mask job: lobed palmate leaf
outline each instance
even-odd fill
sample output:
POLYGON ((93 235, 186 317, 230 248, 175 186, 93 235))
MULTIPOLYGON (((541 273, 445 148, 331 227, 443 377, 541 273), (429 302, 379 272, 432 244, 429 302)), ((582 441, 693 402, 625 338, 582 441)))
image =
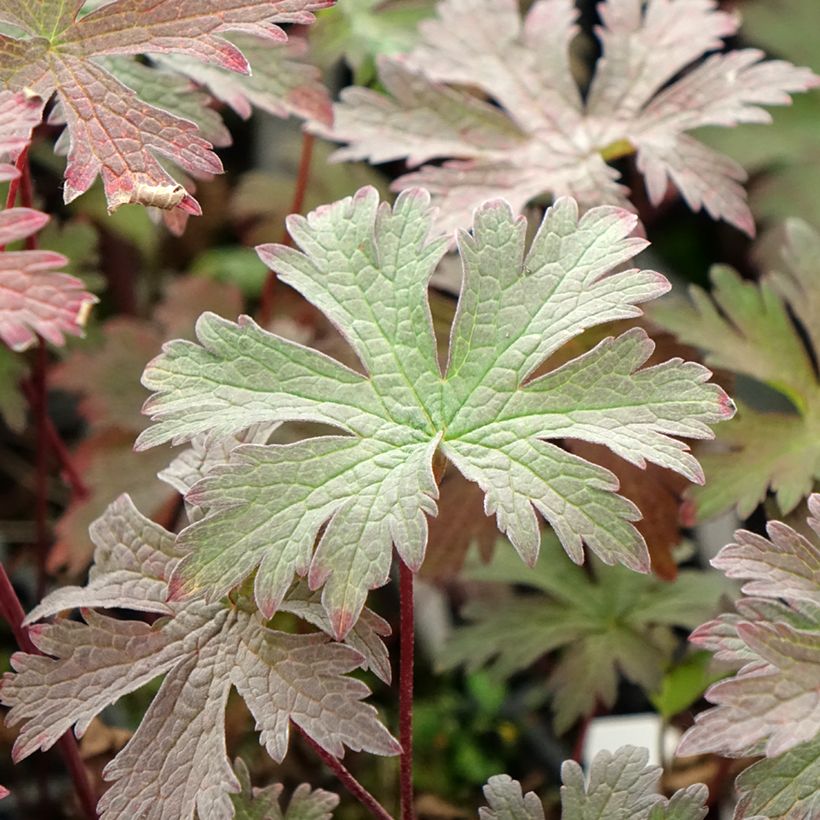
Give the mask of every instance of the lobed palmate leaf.
POLYGON ((427 537, 426 514, 436 514, 437 487, 432 464, 437 451, 485 492, 485 506, 525 561, 534 563, 540 542, 537 511, 551 524, 573 561, 582 562, 584 542, 604 561, 647 571, 647 548, 633 524, 640 512, 618 494, 613 474, 559 448, 551 439, 575 438, 602 443, 633 464, 658 463, 700 482, 701 468, 678 437, 710 438, 709 424, 733 415, 732 404, 701 365, 674 360, 641 369, 654 346, 642 330, 631 330, 535 380, 526 380, 552 352, 588 327, 641 314, 637 306, 668 290, 668 282, 654 271, 613 271, 647 244, 631 235, 637 218, 615 207, 596 208, 579 218, 577 203, 565 198, 549 210, 528 251, 525 246, 526 223, 499 200, 478 209, 472 231, 459 236, 465 277, 452 333, 446 374, 439 369, 427 295, 428 282, 449 241, 431 234, 433 214, 426 191, 405 191, 392 209, 367 187, 352 197, 288 221, 290 232, 300 249, 262 245, 259 256, 337 325, 368 372, 365 376, 326 356, 264 331, 245 316, 236 324, 205 313, 197 324, 198 343, 174 341, 146 368, 143 383, 155 393, 144 408, 158 423, 141 434, 138 447, 189 439, 203 432, 226 435, 256 424, 299 420, 331 425, 343 433, 306 439, 292 444, 237 447, 230 461, 190 489, 187 500, 207 513, 179 535, 180 547, 190 552, 177 568, 172 585, 175 597, 206 591, 209 601, 222 596, 256 570, 254 593, 262 613, 274 613, 296 574, 307 575, 312 589, 324 586, 323 600, 337 636, 344 636, 358 617, 368 589, 387 582, 393 544, 413 571, 422 564, 427 537))
POLYGON ((599 3, 601 54, 587 95, 583 99, 571 68, 570 44, 579 32, 575 0, 536 0, 522 20, 518 0, 440 0, 437 19, 420 23, 421 43, 406 56, 381 58, 378 74, 387 94, 355 86, 345 90, 335 110, 334 129, 316 129, 347 146, 338 151, 338 159, 405 160, 416 166, 435 158, 449 160, 440 166, 427 165, 396 180, 397 190, 419 185, 430 190, 441 207, 441 223, 447 226, 467 226, 474 208, 487 199, 503 195, 517 210, 545 194, 573 196, 584 207, 607 203, 629 206, 628 193, 608 160, 634 153, 651 201, 658 205, 672 182, 690 206, 754 234, 754 223, 742 184, 747 176, 741 166, 688 134, 702 125, 730 126, 771 120, 762 106, 789 104, 789 93, 813 87, 819 81, 812 72, 781 61, 762 62, 764 54, 754 48, 707 56, 737 31, 738 18, 719 9, 716 0, 608 0, 599 3))
POLYGON ((764 818, 771 820, 810 820, 820 807, 817 785, 820 774, 820 595, 820 494, 809 496, 809 525, 817 536, 811 541, 780 521, 767 524, 768 539, 743 530, 735 533, 735 543, 726 546, 711 563, 731 577, 746 580, 742 590, 749 596, 738 601, 736 614, 726 614, 696 629, 691 640, 715 652, 716 657, 740 667, 735 675, 712 686, 705 695, 716 706, 696 716, 696 724, 685 733, 678 747, 678 754, 712 752, 733 757, 762 754, 767 757, 744 771, 737 779, 739 801, 734 815, 737 820, 764 818))
MULTIPOLYGON (((89 309, 99 300, 86 290, 81 279, 57 271, 69 262, 63 255, 51 251, 27 250, 12 251, 0 250, 0 339, 15 351, 22 351, 35 343, 38 335, 56 345, 64 344, 66 335, 82 336, 89 309)), ((40 230, 50 220, 46 214, 27 208, 11 208, 0 212, 0 247, 24 239, 40 230)))
POLYGON ((714 448, 700 454, 707 480, 702 487, 691 488, 691 500, 698 518, 705 519, 733 507, 745 519, 772 490, 784 515, 792 511, 813 489, 820 476, 820 385, 814 364, 820 352, 820 234, 801 220, 788 221, 778 269, 767 274, 759 284, 745 281, 731 268, 716 265, 711 274, 713 286, 711 296, 694 285, 690 290, 691 301, 669 298, 652 307, 651 318, 686 342, 706 351, 705 363, 748 376, 781 393, 792 406, 792 411, 762 411, 739 401, 737 418, 719 430, 714 448))
POLYGON ((306 784, 299 785, 293 793, 286 809, 282 810, 280 802, 284 787, 278 783, 262 788, 252 787, 247 767, 241 759, 236 759, 234 769, 241 786, 241 793, 230 796, 234 806, 235 820, 330 820, 334 809, 340 801, 337 795, 322 789, 312 789, 306 784))
POLYGON ((673 583, 661 581, 653 575, 640 575, 619 567, 606 567, 593 560, 591 574, 561 559, 559 543, 550 533, 543 538, 538 562, 531 570, 499 547, 491 564, 469 567, 464 576, 470 580, 527 587, 527 592, 512 591, 501 603, 495 594, 487 602, 479 592, 462 610, 468 625, 457 629, 442 649, 440 663, 445 669, 461 665, 472 671, 487 665, 492 676, 504 680, 529 667, 547 653, 556 653, 544 685, 553 697, 556 732, 563 733, 581 717, 592 714, 596 707, 613 708, 621 674, 648 692, 656 690, 678 644, 674 628, 693 628, 716 611, 720 596, 729 590, 726 582, 716 574, 684 569, 673 583))
POLYGON ((86 191, 100 174, 111 211, 130 202, 199 214, 197 201, 165 169, 158 158, 170 160, 195 177, 219 173, 223 167, 194 122, 143 100, 128 85, 132 70, 120 81, 99 59, 138 54, 176 55, 246 74, 250 64, 239 49, 222 35, 231 31, 279 42, 286 38, 278 23, 309 23, 313 18, 311 11, 328 5, 332 0, 118 0, 99 5, 82 17, 83 0, 39 0, 7 0, 0 8, 0 20, 23 32, 19 37, 0 33, 0 88, 39 96, 42 105, 56 93, 57 105, 51 116, 55 122, 66 122, 68 141, 64 195, 67 203, 86 191))
MULTIPOLYGON (((647 765, 649 755, 646 749, 624 745, 613 754, 607 751, 599 752, 592 762, 588 778, 576 761, 565 761, 561 770, 562 785, 561 790, 562 820, 703 820, 708 811, 705 802, 709 792, 704 784, 695 784, 677 791, 668 799, 657 793, 661 772, 660 767, 647 765)), ((480 820, 543 820, 544 814, 542 803, 532 791, 524 794, 520 784, 505 774, 491 777, 483 792, 490 806, 479 810, 480 820)))
MULTIPOLYGON (((361 653, 320 633, 294 635, 272 630, 241 591, 228 600, 212 604, 167 602, 167 582, 180 555, 172 535, 137 512, 124 495, 91 528, 96 545, 95 562, 87 587, 65 587, 48 596, 27 618, 27 623, 69 608, 82 607, 83 622, 65 620, 30 627, 31 638, 44 655, 15 654, 0 691, 10 724, 23 723, 13 750, 15 760, 51 746, 73 725, 80 737, 97 714, 118 698, 164 673, 165 679, 132 739, 105 769, 105 778, 114 781, 98 804, 104 820, 173 817, 190 820, 196 811, 201 820, 229 818, 234 814, 229 794, 241 788, 225 754, 224 713, 230 688, 236 688, 256 720, 261 742, 274 759, 281 762, 286 752, 291 721, 335 757, 344 755, 344 747, 381 754, 396 754, 399 746, 379 721, 374 708, 361 702, 369 691, 364 684, 344 675, 367 661, 361 653), (138 620, 121 620, 97 613, 89 607, 117 608, 156 613, 161 617, 151 624, 138 620)), ((358 643, 373 641, 368 627, 358 643)))

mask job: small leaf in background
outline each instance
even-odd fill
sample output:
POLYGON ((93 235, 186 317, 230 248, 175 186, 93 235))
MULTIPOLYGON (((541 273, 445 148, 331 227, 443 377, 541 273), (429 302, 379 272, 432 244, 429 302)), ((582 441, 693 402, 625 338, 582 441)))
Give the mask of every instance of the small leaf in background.
POLYGON ((703 820, 709 811, 706 802, 709 792, 705 785, 698 783, 677 791, 668 799, 657 793, 661 772, 660 767, 647 765, 649 756, 647 749, 625 745, 613 753, 602 751, 595 756, 587 777, 575 761, 565 761, 561 770, 563 785, 561 789, 562 820, 690 820, 703 820))
POLYGON ((282 811, 280 803, 284 788, 280 783, 262 788, 252 787, 247 766, 238 757, 234 763, 234 771, 241 787, 239 794, 231 795, 235 820, 330 820, 339 800, 338 795, 321 789, 312 789, 306 784, 299 785, 294 792, 286 809, 282 811))
POLYGON ((139 384, 140 374, 148 361, 160 352, 163 341, 169 338, 192 335, 195 318, 204 310, 214 310, 234 316, 241 311, 242 297, 235 286, 190 276, 170 280, 163 298, 155 307, 153 321, 117 315, 103 323, 99 344, 75 350, 50 372, 51 386, 80 395, 79 409, 92 432, 74 449, 73 458, 89 490, 88 498, 74 498, 56 524, 56 541, 49 555, 48 566, 52 572, 63 571, 74 578, 86 568, 94 550, 88 536, 88 527, 118 495, 127 492, 147 515, 170 527, 176 507, 176 493, 157 479, 157 473, 167 466, 172 457, 166 448, 141 456, 133 452, 134 439, 147 424, 140 409, 148 394, 139 384))
POLYGON ((36 95, 26 92, 13 92, 6 90, 0 90, 0 181, 7 181, 18 177, 19 173, 12 163, 16 161, 21 151, 28 146, 33 128, 38 125, 41 119, 43 102, 36 95))
MULTIPOLYGON (((64 345, 66 335, 82 336, 90 307, 98 301, 94 295, 86 291, 81 280, 57 271, 66 267, 67 259, 60 254, 49 251, 32 250, 0 251, 0 339, 13 350, 22 351, 34 344, 38 335, 57 346, 64 345)), ((12 208, 0 212, 0 247, 22 240, 38 232, 50 218, 46 214, 26 208, 12 208)))
POLYGON ((497 775, 490 778, 483 790, 489 807, 483 807, 479 809, 479 820, 544 820, 543 806, 537 796, 533 792, 529 792, 525 795, 519 783, 506 775, 497 775))
POLYGON ((63 192, 67 203, 86 191, 98 175, 102 176, 109 208, 112 212, 123 204, 136 203, 193 214, 200 213, 199 205, 180 183, 167 172, 157 157, 167 158, 194 177, 222 173, 222 164, 194 122, 145 101, 95 59, 105 57, 156 54, 180 55, 234 72, 247 73, 250 66, 240 50, 221 35, 235 30, 276 41, 286 38, 275 22, 308 23, 314 19, 311 11, 328 5, 329 0, 248 0, 232 3, 228 10, 217 0, 209 0, 182 16, 173 0, 125 0, 101 5, 80 17, 81 2, 67 5, 59 0, 45 0, 34 9, 27 0, 9 0, 0 11, 0 19, 22 30, 20 38, 0 34, 0 80, 11 91, 35 93, 43 104, 56 92, 58 105, 49 120, 66 123, 68 158, 63 192))
POLYGON ((98 803, 103 820, 132 820, 135 816, 158 817, 171 811, 180 820, 224 818, 231 810, 229 794, 241 788, 225 754, 225 709, 230 688, 236 688, 256 720, 262 744, 276 761, 284 759, 291 721, 328 752, 341 758, 345 747, 387 755, 398 752, 398 744, 381 724, 374 708, 361 702, 369 692, 364 684, 345 675, 365 660, 359 652, 330 640, 324 633, 291 635, 268 628, 259 613, 241 599, 207 605, 202 602, 168 603, 168 581, 180 556, 173 535, 142 516, 125 495, 112 504, 91 528, 97 551, 87 587, 64 587, 49 595, 28 617, 29 623, 73 607, 83 607, 83 622, 63 620, 30 628, 31 638, 45 656, 16 653, 11 661, 15 672, 6 674, 0 698, 10 708, 9 723, 24 723, 15 743, 14 760, 20 760, 36 750, 49 748, 73 725, 81 737, 95 716, 112 702, 164 673, 163 683, 130 742, 105 769, 105 778, 113 782, 98 803), (150 625, 140 620, 121 620, 97 613, 90 607, 117 608, 164 614, 150 625))
POLYGON ((747 177, 741 165, 687 134, 702 125, 728 127, 748 122, 769 122, 770 116, 761 106, 789 104, 789 92, 806 91, 820 82, 810 69, 799 69, 783 61, 763 61, 764 54, 755 48, 711 55, 738 29, 737 17, 719 10, 715 1, 686 0, 640 3, 606 0, 597 6, 602 25, 597 30, 602 50, 587 94, 583 98, 571 70, 570 45, 578 32, 576 4, 565 0, 538 0, 522 21, 517 0, 440 0, 436 18, 420 24, 421 42, 410 54, 379 60, 379 78, 388 94, 354 86, 342 92, 332 129, 315 125, 316 131, 348 145, 336 153, 338 160, 403 161, 422 168, 395 181, 398 190, 419 186, 429 189, 440 208, 439 226, 450 229, 469 225, 473 210, 488 198, 505 197, 516 211, 545 194, 574 197, 583 208, 608 203, 630 208, 629 192, 608 160, 634 154, 652 204, 661 203, 671 182, 692 210, 703 210, 753 236, 755 227, 742 184, 747 177), (447 160, 443 165, 423 164, 438 158, 447 160))
POLYGON ((540 540, 537 511, 553 526, 567 553, 580 564, 585 543, 604 560, 646 572, 649 562, 644 539, 631 523, 640 517, 634 505, 616 494, 617 480, 610 472, 564 451, 547 439, 574 438, 602 443, 640 468, 651 461, 700 482, 701 469, 679 437, 711 438, 709 425, 733 415, 731 402, 702 366, 677 359, 642 369, 655 346, 641 329, 632 329, 537 379, 526 380, 549 355, 588 327, 641 314, 637 306, 668 290, 668 282, 656 272, 633 269, 612 273, 646 246, 633 234, 637 218, 619 209, 604 206, 579 216, 577 203, 565 198, 548 211, 529 249, 525 249, 526 224, 502 201, 487 202, 476 212, 473 233, 460 236, 465 277, 452 334, 446 376, 441 374, 427 291, 429 280, 449 241, 431 233, 434 214, 426 191, 404 191, 392 208, 370 187, 352 197, 289 220, 290 232, 301 251, 285 246, 261 246, 260 255, 279 277, 319 308, 342 332, 368 375, 262 329, 246 316, 236 324, 205 313, 196 324, 199 343, 173 342, 146 369, 142 382, 155 393, 145 407, 156 423, 141 434, 137 447, 188 440, 202 433, 227 435, 259 423, 295 421, 330 425, 341 432, 281 445, 246 445, 236 449, 230 463, 192 488, 187 499, 208 512, 179 535, 189 553, 177 569, 177 593, 218 599, 256 570, 254 591, 261 612, 273 615, 296 574, 307 575, 311 588, 323 587, 323 602, 339 638, 355 623, 369 589, 387 582, 393 548, 414 571, 422 565, 428 536, 426 515, 435 514, 438 489, 432 467, 436 450, 485 493, 485 505, 527 564, 536 561, 540 540))
POLYGON ((690 654, 683 660, 675 664, 664 674, 658 691, 650 696, 650 700, 664 721, 668 721, 685 710, 702 697, 707 688, 726 675, 712 670, 713 661, 712 655, 705 651, 697 651, 690 654))
POLYGON ((463 614, 469 624, 456 630, 444 649, 439 662, 447 669, 461 664, 471 671, 486 665, 494 678, 503 680, 528 667, 547 653, 557 653, 545 684, 553 698, 554 721, 557 733, 566 732, 578 719, 593 712, 598 704, 608 709, 614 705, 620 674, 650 692, 657 690, 678 643, 673 630, 677 627, 693 628, 705 613, 715 613, 721 594, 728 589, 724 581, 710 573, 683 570, 672 583, 592 561, 592 576, 567 561, 556 538, 548 534, 543 541, 538 562, 532 570, 518 563, 508 550, 498 549, 491 564, 471 567, 464 576, 472 580, 527 587, 527 593, 512 591, 503 599, 483 601, 480 594, 466 605, 463 614))
POLYGON ((794 219, 786 225, 786 241, 780 253, 778 269, 766 275, 759 284, 745 281, 730 268, 719 266, 712 270, 713 291, 711 297, 698 287, 690 288, 691 303, 674 296, 651 307, 651 318, 662 327, 677 334, 682 341, 706 351, 705 363, 745 375, 781 393, 793 406, 793 411, 762 411, 740 400, 736 419, 719 429, 714 447, 700 452, 707 482, 690 490, 696 516, 703 520, 735 506, 741 518, 749 516, 770 490, 775 493, 780 510, 786 515, 811 492, 820 475, 820 385, 813 362, 820 353, 820 234, 803 222, 794 219))
POLYGON ((418 24, 434 14, 435 0, 338 0, 334 7, 320 12, 310 34, 310 53, 321 65, 328 66, 344 58, 353 73, 354 82, 358 85, 367 85, 376 77, 376 58, 380 55, 392 55, 409 51, 419 39, 418 24))
MULTIPOLYGON (((817 124, 820 119, 820 89, 794 99, 794 106, 774 111, 771 124, 763 126, 752 125, 742 131, 708 128, 698 134, 708 145, 740 162, 754 176, 749 193, 751 207, 757 218, 777 222, 797 215, 820 229, 820 204, 815 193, 820 182, 820 147, 817 140, 817 124)), ((743 20, 740 36, 751 45, 820 72, 820 51, 816 35, 818 18, 816 0, 745 0, 740 8, 743 20)))

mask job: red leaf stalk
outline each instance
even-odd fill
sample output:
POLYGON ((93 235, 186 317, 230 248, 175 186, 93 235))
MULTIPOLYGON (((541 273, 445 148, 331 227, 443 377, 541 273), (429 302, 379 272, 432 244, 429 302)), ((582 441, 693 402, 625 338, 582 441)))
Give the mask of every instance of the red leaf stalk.
POLYGON ((402 820, 414 820, 413 769, 413 686, 414 664, 414 574, 400 559, 399 563, 400 609, 400 652, 399 675, 399 738, 402 749, 400 760, 400 780, 401 814, 402 820))
MULTIPOLYGON (((300 161, 293 196, 289 213, 294 214, 302 212, 310 174, 310 169, 315 139, 313 135, 303 131, 300 161)), ((269 271, 262 291, 259 312, 259 323, 264 327, 269 323, 272 317, 276 275, 273 271, 269 271)), ((290 246, 293 242, 285 226, 280 244, 290 246)))
MULTIPOLYGON (((85 815, 90 820, 97 820, 96 801, 81 758, 76 740, 69 732, 62 736, 58 742, 57 747, 67 767, 85 815)), ((31 654, 42 655, 30 638, 26 629, 23 625, 24 610, 9 579, 4 566, 0 563, 0 613, 11 628, 20 649, 31 654)))
POLYGON ((381 820, 394 820, 391 816, 369 791, 362 786, 345 766, 335 757, 329 753, 297 726, 305 741, 334 773, 340 781, 350 793, 354 797, 375 817, 381 820))

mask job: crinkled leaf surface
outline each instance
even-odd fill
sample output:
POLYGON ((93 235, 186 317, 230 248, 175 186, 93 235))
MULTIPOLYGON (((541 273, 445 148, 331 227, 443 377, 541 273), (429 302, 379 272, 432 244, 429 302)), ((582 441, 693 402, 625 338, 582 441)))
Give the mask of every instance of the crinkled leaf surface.
MULTIPOLYGON (((89 308, 98 301, 94 295, 86 291, 82 280, 56 271, 68 262, 61 254, 48 251, 21 250, 17 251, 0 251, 0 339, 15 351, 25 350, 35 342, 38 334, 56 346, 64 344, 66 335, 82 336, 89 308)), ((23 239, 37 232, 48 220, 48 215, 25 208, 12 208, 0 212, 0 246, 23 239)))
POLYGON ((328 124, 332 124, 332 107, 328 91, 323 84, 318 69, 299 59, 304 56, 307 46, 303 38, 292 38, 286 43, 275 43, 252 36, 234 34, 227 39, 245 55, 251 65, 252 73, 248 76, 229 71, 217 65, 205 65, 186 56, 169 55, 162 58, 162 62, 208 88, 215 97, 229 105, 242 117, 248 118, 255 106, 277 116, 286 117, 293 114, 328 124))
POLYGON ((704 125, 732 126, 747 122, 769 122, 769 114, 760 106, 788 104, 790 92, 806 90, 818 82, 812 72, 781 61, 762 62, 763 52, 751 49, 707 56, 737 31, 737 18, 718 10, 715 0, 604 0, 598 7, 602 25, 597 29, 603 53, 584 101, 570 70, 569 47, 577 32, 574 0, 537 0, 522 21, 516 0, 441 0, 437 20, 421 23, 422 43, 407 56, 380 61, 380 79, 388 94, 355 87, 343 91, 330 137, 350 144, 338 153, 339 159, 405 160, 415 166, 434 158, 448 159, 441 167, 429 165, 396 181, 398 189, 423 184, 442 207, 442 225, 468 226, 473 209, 485 199, 504 195, 518 211, 529 201, 546 193, 573 196, 585 207, 606 202, 627 206, 627 191, 618 182, 618 173, 605 160, 635 152, 652 203, 659 203, 671 182, 695 211, 701 208, 751 234, 755 228, 742 185, 746 175, 741 166, 686 133, 704 125), (463 89, 475 87, 499 107, 463 89))
POLYGON ((426 514, 435 514, 437 489, 432 467, 436 450, 485 492, 485 507, 527 563, 536 561, 540 539, 536 511, 550 522, 573 560, 582 562, 584 542, 607 563, 619 562, 638 570, 648 569, 647 547, 633 525, 638 509, 617 495, 613 474, 562 450, 547 439, 576 438, 603 443, 635 464, 659 463, 699 482, 701 470, 685 445, 672 436, 710 437, 708 424, 732 415, 731 403, 702 366, 675 360, 641 370, 654 345, 642 330, 628 331, 528 384, 524 380, 550 353, 589 326, 640 314, 636 305, 663 293, 669 285, 652 271, 610 272, 646 245, 631 235, 637 220, 618 208, 600 207, 579 218, 576 202, 566 198, 550 209, 528 251, 525 247, 525 220, 515 218, 506 202, 489 202, 477 211, 472 233, 460 236, 465 278, 452 334, 446 375, 439 369, 427 295, 428 281, 449 240, 431 236, 432 211, 425 191, 404 192, 392 209, 367 187, 354 196, 289 221, 290 232, 301 251, 282 246, 262 246, 259 255, 290 285, 321 309, 341 330, 369 375, 346 368, 331 358, 262 330, 245 316, 236 324, 205 314, 196 325, 199 343, 173 342, 147 368, 142 382, 156 393, 145 407, 158 423, 140 436, 139 447, 189 439, 203 432, 229 434, 259 422, 310 421, 338 427, 344 435, 314 437, 293 444, 237 447, 230 463, 190 489, 188 499, 208 512, 180 535, 180 545, 192 551, 176 571, 175 595, 206 591, 210 600, 221 596, 256 569, 255 597, 263 613, 275 611, 296 574, 308 575, 311 588, 324 586, 323 600, 338 637, 348 633, 370 589, 387 581, 393 543, 412 570, 422 565, 427 537, 426 514))
POLYGON ((797 746, 777 757, 761 760, 745 770, 736 778, 735 785, 739 796, 734 815, 734 820, 813 820, 820 811, 820 737, 797 746))
POLYGON ((382 754, 396 754, 399 746, 379 721, 375 709, 361 702, 369 691, 364 684, 344 675, 361 664, 362 656, 348 646, 335 643, 322 633, 293 635, 272 630, 249 601, 241 596, 217 603, 167 603, 167 583, 179 555, 172 535, 139 514, 124 495, 91 528, 97 548, 94 567, 87 587, 65 587, 48 596, 28 617, 29 622, 72 607, 113 607, 158 613, 163 616, 150 625, 142 621, 117 619, 83 608, 83 622, 63 620, 31 628, 31 637, 44 656, 15 654, 12 673, 6 674, 0 697, 10 709, 9 723, 24 722, 14 748, 15 760, 53 745, 70 726, 81 736, 95 715, 113 701, 163 673, 164 681, 131 741, 106 768, 105 777, 114 782, 98 804, 103 818, 192 818, 195 810, 202 820, 233 816, 229 793, 240 789, 225 753, 224 712, 230 687, 236 688, 256 720, 261 742, 277 762, 285 756, 291 721, 333 755, 343 756, 345 747, 382 754))
POLYGON ((668 799, 656 793, 662 771, 658 766, 647 766, 649 757, 647 749, 624 745, 613 754, 606 751, 599 752, 593 760, 589 774, 586 778, 580 766, 574 761, 564 761, 561 772, 563 785, 561 789, 562 817, 566 820, 688 820, 702 820, 709 813, 705 802, 708 796, 708 788, 702 784, 695 784, 679 790, 668 799))
POLYGON ((280 803, 284 786, 276 784, 263 788, 252 787, 248 770, 242 759, 237 759, 234 766, 235 772, 241 786, 241 792, 231 796, 235 813, 235 820, 330 820, 333 810, 338 804, 339 798, 336 794, 320 789, 311 789, 309 785, 302 783, 294 792, 284 812, 280 803))
POLYGON ((737 273, 723 266, 712 271, 712 298, 695 286, 690 291, 691 303, 672 298, 653 307, 651 317, 663 327, 675 332, 682 340, 706 351, 706 363, 751 377, 782 393, 794 407, 794 412, 761 412, 743 402, 734 421, 720 428, 714 450, 702 453, 706 484, 691 491, 698 517, 707 518, 736 505, 739 515, 745 519, 772 489, 783 514, 790 512, 812 490, 820 475, 820 383, 813 363, 820 351, 820 234, 801 221, 789 221, 779 269, 766 276, 760 284, 743 281, 737 273))
POLYGON ((555 537, 545 536, 538 562, 532 570, 520 565, 507 549, 499 548, 491 565, 474 566, 465 573, 469 579, 527 586, 528 592, 511 591, 501 604, 495 596, 483 601, 480 593, 466 606, 463 614, 471 624, 457 630, 442 651, 440 662, 447 667, 464 664, 470 671, 490 663, 492 673, 504 679, 526 668, 548 652, 558 652, 546 684, 554 696, 555 725, 558 732, 566 731, 578 718, 592 713, 598 704, 611 709, 615 701, 620 673, 649 692, 656 689, 678 643, 674 634, 674 627, 694 628, 706 614, 715 612, 720 596, 728 586, 715 574, 684 570, 673 583, 594 562, 594 578, 565 560, 555 537))
POLYGON ((0 90, 0 181, 5 181, 16 177, 19 173, 14 166, 7 163, 16 161, 19 154, 29 143, 32 130, 41 120, 43 103, 36 95, 25 93, 0 90))
POLYGON ((531 792, 524 794, 519 782, 514 780, 507 775, 498 775, 490 778, 487 784, 482 788, 489 807, 479 808, 479 820, 543 820, 544 816, 543 805, 535 793, 531 792))
MULTIPOLYGON (((723 549, 712 563, 731 577, 746 579, 743 590, 749 597, 743 600, 737 615, 725 615, 696 629, 691 640, 742 666, 735 676, 711 686, 705 697, 717 705, 697 716, 695 725, 686 732, 677 750, 681 755, 710 751, 731 756, 762 754, 772 758, 790 751, 802 744, 815 744, 820 733, 820 493, 809 497, 809 523, 817 536, 812 542, 781 522, 768 523, 768 539, 743 530, 736 532, 736 541, 723 549)), ((779 772, 792 767, 796 758, 790 758, 779 772)))
POLYGON ((240 50, 221 35, 233 31, 281 41, 285 36, 276 23, 306 23, 314 19, 309 11, 329 5, 326 0, 114 0, 79 18, 82 1, 44 0, 34 4, 26 0, 7 0, 0 9, 0 20, 23 30, 22 38, 0 35, 0 84, 12 91, 29 91, 47 101, 56 91, 59 105, 57 118, 66 122, 69 142, 64 194, 67 203, 88 189, 99 174, 102 178, 110 209, 134 202, 198 214, 199 206, 157 159, 166 157, 194 176, 221 172, 222 165, 193 122, 145 101, 97 60, 102 57, 142 54, 177 54, 231 71, 248 72, 248 62, 240 50))

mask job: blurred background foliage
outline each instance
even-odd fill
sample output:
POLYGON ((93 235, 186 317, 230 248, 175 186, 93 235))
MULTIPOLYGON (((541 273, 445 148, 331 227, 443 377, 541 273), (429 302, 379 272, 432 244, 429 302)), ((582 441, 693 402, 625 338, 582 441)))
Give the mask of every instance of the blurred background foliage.
MULTIPOLYGON (((415 738, 420 818, 473 818, 487 777, 505 771, 555 805, 560 761, 578 754, 591 714, 657 711, 665 724, 686 725, 706 686, 719 675, 705 653, 687 650, 685 634, 714 610, 723 591, 714 577, 695 595, 684 588, 739 523, 733 513, 697 529, 683 527, 677 514, 686 484, 657 469, 644 473, 593 450, 582 453, 617 472, 624 492, 645 510, 644 534, 652 551, 655 579, 626 579, 621 609, 614 605, 557 643, 547 635, 527 647, 478 634, 490 667, 479 664, 476 646, 463 654, 469 669, 456 665, 458 641, 470 640, 464 625, 514 599, 525 624, 537 595, 547 596, 549 613, 567 619, 572 608, 552 589, 538 591, 502 562, 483 564, 494 553, 495 523, 482 515, 481 498, 457 474, 444 476, 440 518, 432 524, 430 552, 421 578, 415 738), (577 658, 579 634, 607 644, 615 634, 658 648, 651 670, 630 669, 630 647, 611 660, 613 677, 568 719, 555 726, 552 698, 562 674, 589 674, 577 658), (655 613, 636 622, 630 607, 641 592, 634 585, 657 585, 659 596, 682 601, 678 620, 655 613), (503 664, 504 652, 524 654, 503 664), (468 553, 471 570, 459 572, 468 553)), ((195 319, 205 309, 233 318, 242 311, 256 314, 268 273, 253 251, 254 244, 282 240, 305 144, 298 122, 259 113, 247 121, 223 109, 234 144, 220 152, 228 173, 197 186, 204 216, 191 220, 182 237, 174 237, 145 210, 133 205, 108 216, 100 186, 66 207, 60 196, 61 158, 53 156, 49 126, 41 128, 31 157, 39 205, 55 216, 41 243, 70 257, 74 273, 100 298, 84 340, 71 340, 50 373, 49 413, 81 473, 85 493, 73 492, 55 469, 47 485, 53 542, 40 558, 50 587, 83 578, 91 557, 87 526, 118 494, 129 492, 140 509, 171 528, 179 519, 180 498, 154 476, 172 459, 171 447, 134 455, 131 445, 148 420, 138 412, 147 392, 138 383, 143 367, 167 339, 192 336, 195 319)), ((699 136, 741 162, 750 173, 749 192, 762 237, 756 245, 737 230, 690 211, 671 193, 659 209, 650 208, 631 158, 618 161, 653 244, 643 263, 667 273, 679 288, 693 282, 709 289, 709 268, 727 262, 752 280, 769 267, 785 218, 799 216, 820 228, 820 89, 774 111, 774 125, 714 130, 699 136)), ((306 59, 321 67, 332 96, 349 83, 375 85, 377 58, 412 48, 417 24, 434 10, 431 0, 338 0, 305 35, 309 48, 306 59)), ((32 561, 35 440, 19 385, 27 378, 30 360, 0 346, 0 549, 28 609, 40 595, 37 570, 32 561)), ((744 14, 740 42, 820 71, 820 6, 816 0, 739 0, 722 4, 744 14)), ((0 729, 0 781, 14 790, 14 799, 0 802, 0 818, 66 818, 78 816, 70 784, 54 752, 10 765, 11 730, 0 729)), ((284 765, 276 767, 255 743, 252 720, 238 697, 228 708, 229 753, 244 756, 256 785, 280 780, 290 787, 302 781, 342 793, 341 820, 361 818, 361 812, 296 737, 284 765)), ((331 164, 332 145, 316 140, 302 210, 344 197, 367 183, 389 196, 389 182, 403 171, 402 165, 331 164)), ((102 767, 124 745, 159 685, 156 681, 108 710, 81 741, 82 753, 100 788, 102 767)), ((335 330, 297 295, 274 283, 270 328, 343 358, 350 355, 335 330)), ((388 806, 396 805, 396 762, 351 754, 345 763, 388 806)), ((714 758, 670 768, 669 786, 702 780, 716 789, 715 803, 731 788, 730 772, 714 758)), ((450 260, 438 275, 432 299, 439 338, 444 342, 454 310, 458 273, 450 260)), ((597 566, 591 575, 580 569, 572 582, 590 589, 577 594, 588 604, 595 588, 615 593, 624 571, 597 566)), ((371 606, 397 627, 398 604, 392 586, 373 593, 371 606)), ((778 395, 749 380, 739 386, 756 406, 781 410, 778 395)), ((395 691, 366 675, 389 725, 395 725, 395 691)), ((576 48, 576 74, 585 78, 596 55, 592 36, 576 48)), ((661 357, 697 355, 647 324, 658 341, 661 357)), ((613 331, 609 327, 574 341, 561 355, 578 354, 613 331)), ((582 21, 588 33, 596 20, 593 0, 584 0, 582 21)), ((2 627, 2 668, 15 648, 10 633, 2 627)), ((760 531, 765 515, 758 507, 744 524, 760 531)), ((734 389, 738 379, 719 371, 718 380, 734 389)), ((804 521, 802 506, 789 520, 804 521)), ((768 514, 781 514, 770 500, 768 514)))

